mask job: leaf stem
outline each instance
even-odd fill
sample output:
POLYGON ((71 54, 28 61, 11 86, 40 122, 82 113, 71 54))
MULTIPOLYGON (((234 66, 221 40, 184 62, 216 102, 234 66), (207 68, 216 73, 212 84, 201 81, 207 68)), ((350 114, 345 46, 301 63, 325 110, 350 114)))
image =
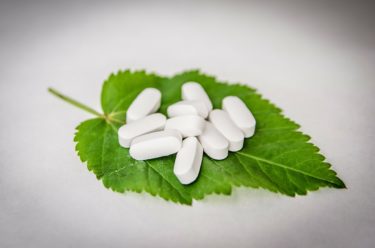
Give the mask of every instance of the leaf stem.
POLYGON ((105 118, 106 117, 102 114, 84 104, 81 103, 63 94, 52 88, 48 88, 48 92, 50 92, 50 93, 64 101, 69 103, 83 110, 99 117, 105 118))

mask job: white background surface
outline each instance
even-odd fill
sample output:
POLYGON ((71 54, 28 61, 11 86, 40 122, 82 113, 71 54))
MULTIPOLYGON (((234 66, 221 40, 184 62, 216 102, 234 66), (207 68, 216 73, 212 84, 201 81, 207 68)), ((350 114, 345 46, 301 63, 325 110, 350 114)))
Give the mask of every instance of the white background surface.
POLYGON ((0 247, 331 247, 374 247, 375 241, 374 146, 375 41, 373 7, 369 2, 299 1, 203 2, 150 2, 86 3, 81 1, 41 2, 1 1, 0 6, 0 113, 1 118, 0 141, 0 247), (285 110, 285 114, 302 125, 302 130, 310 135, 347 185, 347 190, 322 189, 302 197, 290 198, 263 190, 235 189, 230 197, 210 196, 190 207, 178 205, 144 194, 128 193, 124 195, 114 193, 104 188, 79 160, 74 150, 73 136, 75 125, 91 116, 60 101, 47 93, 47 87, 52 86, 98 109, 101 84, 110 72, 126 68, 145 69, 167 75, 171 75, 186 69, 196 68, 227 81, 248 83, 285 110))

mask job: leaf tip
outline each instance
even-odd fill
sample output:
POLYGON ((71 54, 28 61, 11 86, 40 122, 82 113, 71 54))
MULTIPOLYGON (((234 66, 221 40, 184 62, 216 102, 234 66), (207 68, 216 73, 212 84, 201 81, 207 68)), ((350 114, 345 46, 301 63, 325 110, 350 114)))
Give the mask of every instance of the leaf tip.
POLYGON ((347 189, 347 187, 345 183, 339 178, 337 176, 337 179, 334 185, 335 188, 347 189))

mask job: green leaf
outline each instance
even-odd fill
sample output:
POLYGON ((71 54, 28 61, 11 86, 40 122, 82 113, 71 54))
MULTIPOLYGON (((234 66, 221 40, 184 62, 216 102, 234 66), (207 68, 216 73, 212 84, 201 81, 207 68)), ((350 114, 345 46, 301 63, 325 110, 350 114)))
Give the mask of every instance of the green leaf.
POLYGON ((132 191, 139 192, 147 192, 152 195, 183 204, 192 204, 192 199, 201 200, 207 195, 215 193, 229 195, 233 187, 238 186, 261 188, 291 196, 302 195, 322 187, 344 188, 345 186, 319 152, 318 148, 309 142, 310 137, 297 130, 300 126, 282 115, 281 110, 262 97, 253 89, 243 85, 219 82, 213 77, 205 75, 197 71, 190 71, 179 74, 171 78, 162 77, 142 71, 133 72, 129 71, 122 71, 112 75, 104 82, 101 99, 104 115, 94 119, 87 120, 79 125, 75 137, 76 149, 80 158, 106 187, 118 192, 132 191), (257 122, 255 135, 251 138, 245 140, 244 148, 239 152, 231 153, 226 160, 217 161, 204 156, 200 174, 197 180, 191 185, 181 185, 173 173, 174 156, 146 161, 136 161, 129 156, 128 150, 119 146, 117 136, 117 130, 125 121, 125 114, 128 107, 137 95, 146 87, 154 87, 160 89, 162 93, 162 104, 160 110, 164 114, 169 105, 181 99, 181 85, 187 81, 197 81, 204 87, 211 99, 215 108, 221 108, 221 102, 224 97, 230 95, 235 95, 241 98, 251 110, 257 122))

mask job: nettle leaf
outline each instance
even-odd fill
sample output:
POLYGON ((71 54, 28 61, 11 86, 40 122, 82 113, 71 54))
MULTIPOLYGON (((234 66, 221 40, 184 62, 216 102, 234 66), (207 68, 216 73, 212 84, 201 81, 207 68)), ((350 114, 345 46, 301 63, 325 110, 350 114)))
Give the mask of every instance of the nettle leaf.
POLYGON ((103 86, 101 100, 104 113, 103 117, 88 120, 78 125, 75 137, 76 149, 80 158, 106 187, 118 192, 132 191, 139 192, 147 192, 154 196, 159 196, 167 200, 184 204, 192 204, 192 199, 201 200, 207 195, 215 193, 229 195, 234 186, 243 186, 257 188, 261 188, 291 196, 302 195, 322 187, 344 188, 345 186, 319 152, 318 148, 309 142, 310 137, 297 130, 300 126, 282 115, 281 110, 262 97, 253 89, 247 86, 236 84, 228 84, 219 82, 213 77, 205 75, 197 71, 190 71, 179 74, 171 78, 163 77, 141 71, 121 71, 106 80, 103 86), (221 101, 225 96, 232 95, 240 97, 251 110, 257 122, 255 135, 251 138, 245 140, 244 148, 239 152, 231 153, 226 160, 217 161, 204 156, 200 174, 197 180, 190 185, 181 185, 173 173, 174 156, 167 157, 145 161, 137 161, 131 158, 127 149, 119 146, 117 135, 117 131, 120 126, 125 123, 125 114, 128 107, 138 94, 146 87, 154 87, 160 89, 162 93, 162 103, 160 111, 165 114, 167 106, 181 99, 181 85, 188 81, 197 81, 204 87, 212 101, 215 108, 221 108, 221 101))

